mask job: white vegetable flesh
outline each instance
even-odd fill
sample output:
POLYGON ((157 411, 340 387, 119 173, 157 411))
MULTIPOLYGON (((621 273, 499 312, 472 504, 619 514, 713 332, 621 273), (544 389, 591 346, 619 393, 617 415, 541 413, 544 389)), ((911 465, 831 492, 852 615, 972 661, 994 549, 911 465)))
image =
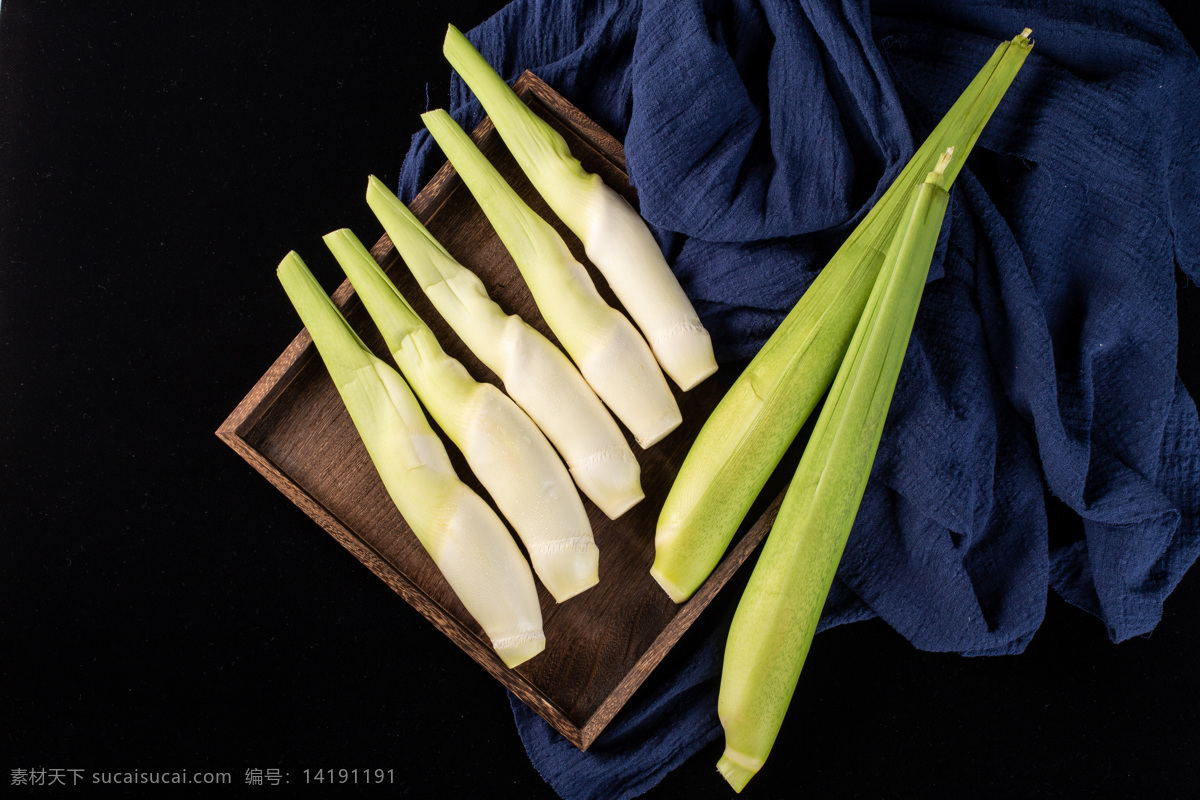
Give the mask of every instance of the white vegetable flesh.
POLYGON ((515 315, 506 314, 489 296, 481 280, 458 261, 431 235, 404 204, 376 178, 369 179, 367 201, 388 234, 404 262, 438 312, 474 354, 500 378, 508 395, 530 416, 562 456, 579 489, 613 520, 643 499, 639 465, 615 420, 567 357, 543 335, 515 315))
POLYGON ((649 447, 677 428, 681 421, 679 408, 648 345, 627 318, 604 301, 583 266, 576 261, 561 236, 517 195, 446 111, 438 110, 422 115, 429 130, 483 210, 518 267, 547 324, 596 393, 631 432, 641 447, 649 447))
POLYGON ((324 240, 350 279, 409 384, 431 416, 463 454, 474 473, 523 542, 539 578, 559 603, 597 584, 599 554, 582 501, 562 461, 529 416, 492 384, 476 382, 460 362, 444 352, 431 329, 420 319, 353 232, 344 229, 328 234, 324 240))
POLYGON ((522 102, 457 28, 449 26, 443 48, 449 62, 478 98, 515 160, 551 209, 582 242, 588 259, 595 265, 646 338, 663 370, 686 392, 717 370, 711 339, 641 216, 630 204, 597 175, 587 172, 571 153, 563 137, 522 102))
POLYGON ((530 567, 503 523, 487 503, 459 480, 440 440, 431 429, 415 397, 398 372, 377 357, 362 343, 296 253, 290 253, 279 266, 278 276, 318 350, 390 498, 463 605, 482 628, 503 663, 513 668, 541 652, 545 645, 539 601, 530 567))

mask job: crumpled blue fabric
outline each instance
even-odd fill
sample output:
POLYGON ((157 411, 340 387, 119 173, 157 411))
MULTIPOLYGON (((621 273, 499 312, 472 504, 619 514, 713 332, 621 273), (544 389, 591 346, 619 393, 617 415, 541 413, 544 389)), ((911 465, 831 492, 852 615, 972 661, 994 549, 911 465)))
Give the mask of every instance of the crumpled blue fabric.
MULTIPOLYGON (((1176 268, 1200 283, 1200 62, 1165 12, 1151 0, 1095 0, 1089 4, 993 0, 791 0, 517 0, 467 35, 508 80, 528 67, 625 143, 630 175, 645 215, 712 336, 721 362, 748 358, 759 348, 999 43, 1030 26, 1036 45, 953 187, 951 206, 869 484, 822 620, 822 627, 878 616, 920 649, 980 655, 1021 652, 1042 622, 1048 589, 1101 619, 1114 642, 1149 633, 1161 618, 1163 601, 1200 553, 1200 427, 1195 404, 1177 377, 1176 268), (1080 516, 1079 536, 1047 535, 1047 493, 1080 516)), ((714 701, 729 607, 708 612, 587 753, 578 752, 517 700, 512 706, 526 750, 542 776, 566 799, 639 795, 719 733, 714 701)), ((401 172, 400 193, 409 200, 443 160, 423 132, 415 136, 401 172)), ((483 114, 465 86, 454 77, 449 109, 463 125, 473 126, 483 114)))

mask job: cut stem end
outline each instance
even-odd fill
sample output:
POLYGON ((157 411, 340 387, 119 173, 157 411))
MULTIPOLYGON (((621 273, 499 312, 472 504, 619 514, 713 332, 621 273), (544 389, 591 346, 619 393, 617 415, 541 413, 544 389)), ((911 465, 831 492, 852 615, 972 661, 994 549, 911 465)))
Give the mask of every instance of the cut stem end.
POLYGON ((600 498, 606 500, 602 506, 596 498, 591 498, 605 515, 611 520, 616 520, 642 501, 645 496, 639 485, 636 492, 627 494, 623 496, 610 498, 600 498))
POLYGON ((653 578, 676 604, 681 604, 687 601, 691 596, 692 592, 687 592, 682 589, 674 582, 661 573, 656 566, 652 566, 650 573, 653 578))
POLYGON ((492 645, 497 654, 508 668, 514 668, 542 652, 545 648, 545 635, 540 631, 534 631, 505 638, 501 640, 493 640, 492 645))
POLYGON ((755 759, 750 759, 743 755, 727 748, 718 761, 717 768, 724 779, 728 782, 735 792, 740 793, 751 779, 756 775, 763 762, 755 759))

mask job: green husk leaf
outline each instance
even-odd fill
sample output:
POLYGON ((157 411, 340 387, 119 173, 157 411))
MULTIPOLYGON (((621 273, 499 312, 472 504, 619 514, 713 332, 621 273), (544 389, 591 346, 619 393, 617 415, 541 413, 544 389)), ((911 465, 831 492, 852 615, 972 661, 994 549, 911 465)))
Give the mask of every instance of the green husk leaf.
POLYGON ((913 194, 905 224, 897 231, 799 465, 732 622, 725 652, 718 711, 726 736, 726 749, 717 767, 738 792, 766 760, 785 716, 827 595, 866 486, 909 339, 948 201, 944 161, 913 194))
POLYGON ((890 244, 917 187, 945 151, 953 147, 954 157, 944 170, 947 186, 952 182, 1033 45, 1026 30, 1012 40, 1002 43, 869 213, 855 229, 714 410, 687 455, 660 514, 656 532, 656 555, 651 574, 676 602, 684 602, 700 586, 720 560, 754 500, 830 384, 845 353, 890 244))

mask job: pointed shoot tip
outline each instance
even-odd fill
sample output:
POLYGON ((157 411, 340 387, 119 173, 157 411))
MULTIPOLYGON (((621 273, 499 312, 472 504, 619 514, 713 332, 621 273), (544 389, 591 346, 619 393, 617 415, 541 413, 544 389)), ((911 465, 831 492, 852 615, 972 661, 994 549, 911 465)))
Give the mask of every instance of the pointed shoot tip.
POLYGON ((939 176, 943 176, 952 159, 954 150, 954 146, 950 146, 940 155, 933 171, 939 176))
POLYGON ((430 120, 438 120, 449 115, 445 109, 441 108, 435 108, 421 114, 420 117, 427 126, 430 120))
POLYGON ((398 197, 386 184, 372 174, 369 178, 366 193, 366 199, 374 211, 377 204, 381 201, 387 204, 401 204, 398 197))
POLYGON ((353 236, 352 232, 347 228, 343 227, 332 231, 326 234, 322 237, 323 241, 328 242, 332 240, 349 238, 353 236))
POLYGON ((946 191, 947 187, 946 172, 952 160, 954 147, 950 146, 943 152, 939 156, 934 168, 926 176, 925 183, 935 185, 946 191))
POLYGON ((464 43, 472 47, 462 32, 454 24, 449 24, 443 42, 443 53, 448 60, 452 60, 452 51, 456 50, 460 50, 464 43))
POLYGON ((280 262, 277 268, 277 273, 285 269, 294 269, 297 265, 304 266, 303 260, 295 250, 290 250, 280 262))

